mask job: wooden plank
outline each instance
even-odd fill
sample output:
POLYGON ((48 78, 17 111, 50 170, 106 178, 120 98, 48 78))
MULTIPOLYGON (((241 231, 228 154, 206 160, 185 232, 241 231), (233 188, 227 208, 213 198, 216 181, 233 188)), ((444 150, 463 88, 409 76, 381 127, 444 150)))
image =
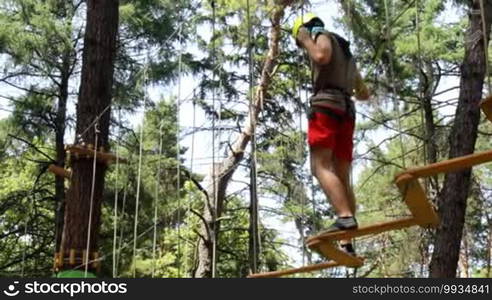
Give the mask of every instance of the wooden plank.
POLYGON ((88 257, 88 254, 86 250, 83 250, 82 253, 82 264, 85 265, 86 261, 90 262, 90 257, 88 257))
POLYGON ((344 230, 328 233, 318 235, 311 237, 306 240, 308 246, 313 243, 316 243, 316 241, 331 241, 347 239, 379 233, 391 230, 395 230, 417 225, 418 224, 414 216, 406 218, 384 222, 373 224, 368 226, 360 227, 354 230, 344 230))
POLYGON ((101 266, 99 258, 99 252, 94 252, 93 255, 92 267, 98 272, 100 272, 100 268, 101 266))
POLYGON ((76 264, 76 250, 74 249, 70 249, 69 254, 69 264, 72 265, 72 266, 76 264))
POLYGON ((418 225, 425 226, 423 225, 437 226, 439 223, 439 218, 435 212, 431 204, 427 199, 426 195, 421 185, 418 180, 414 177, 408 174, 404 175, 397 178, 396 184, 398 187, 404 198, 404 200, 409 209, 418 225))
POLYGON ((420 167, 412 168, 405 171, 401 173, 396 176, 396 180, 403 180, 399 178, 405 177, 405 175, 410 175, 416 178, 434 176, 440 173, 445 173, 454 172, 471 167, 477 165, 492 161, 492 150, 481 152, 482 153, 476 153, 447 160, 435 163, 420 167))
POLYGON ((401 229, 417 225, 430 225, 435 226, 439 223, 439 219, 432 206, 428 201, 424 191, 417 179, 406 173, 405 176, 401 176, 396 183, 402 193, 406 204, 412 214, 412 217, 383 222, 370 225, 351 230, 343 230, 317 235, 307 239, 307 245, 310 247, 315 245, 323 241, 331 241, 355 238, 357 237, 381 233, 387 231, 401 229))
POLYGON ((325 262, 296 268, 289 269, 262 273, 252 274, 247 277, 249 278, 273 278, 285 276, 294 274, 311 272, 341 266, 340 264, 334 261, 325 262))
POLYGON ((50 166, 49 164, 48 170, 57 176, 62 177, 69 179, 70 179, 71 175, 71 171, 69 171, 65 169, 60 167, 53 164, 51 164, 50 166))
POLYGON ((60 267, 60 268, 64 266, 64 251, 60 251, 59 260, 60 258, 59 263, 60 263, 58 267, 60 267))
POLYGON ((60 255, 59 253, 55 253, 54 260, 53 269, 56 271, 60 270, 59 269, 60 263, 61 265, 60 260, 60 255))
POLYGON ((363 260, 360 258, 351 255, 335 247, 332 241, 325 241, 317 240, 317 242, 309 245, 311 249, 316 251, 325 257, 334 261, 344 266, 353 267, 359 267, 363 265, 363 260))
MULTIPOLYGON (((93 149, 89 147, 84 147, 77 145, 71 145, 66 147, 66 151, 72 154, 76 157, 93 158, 94 156, 94 149, 93 149)), ((108 164, 117 162, 117 157, 114 154, 106 152, 97 151, 96 155, 96 159, 100 162, 108 164)), ((121 163, 127 163, 126 159, 119 158, 118 161, 121 163)))
POLYGON ((486 116, 489 121, 492 121, 492 95, 489 95, 482 101, 480 105, 482 110, 486 116))

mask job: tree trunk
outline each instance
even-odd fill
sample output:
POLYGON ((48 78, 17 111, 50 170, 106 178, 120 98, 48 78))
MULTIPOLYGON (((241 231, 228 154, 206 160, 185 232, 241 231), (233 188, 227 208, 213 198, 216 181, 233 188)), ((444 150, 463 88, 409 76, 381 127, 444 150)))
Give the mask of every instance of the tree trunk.
MULTIPOLYGON (((259 222, 258 217, 258 198, 256 186, 257 185, 256 176, 256 158, 252 158, 251 168, 250 175, 250 195, 249 218, 249 227, 248 231, 249 235, 248 238, 249 244, 248 248, 249 256, 249 273, 257 273, 259 261, 259 247, 260 243, 258 226, 259 222)), ((252 153, 255 151, 253 146, 252 149, 252 153)))
MULTIPOLYGON (((459 101, 452 130, 450 136, 450 147, 449 158, 463 156, 474 152, 477 135, 477 129, 480 118, 480 110, 479 103, 482 97, 482 92, 485 73, 485 59, 482 23, 480 13, 480 0, 467 1, 470 3, 469 28, 465 38, 465 56, 461 68, 461 75, 459 101)), ((444 184, 438 199, 438 205, 441 222, 437 230, 433 255, 429 268, 431 277, 455 277, 459 257, 461 240, 471 176, 471 169, 459 172, 446 174, 444 184)), ((490 19, 492 15, 492 1, 485 1, 486 36, 490 35, 490 19)))
POLYGON ((423 110, 423 114, 425 129, 423 138, 425 147, 426 159, 425 164, 431 164, 437 162, 436 128, 434 120, 432 101, 441 78, 439 74, 432 65, 432 61, 426 60, 419 64, 419 100, 421 103, 421 109, 423 110))
POLYGON ((223 208, 227 188, 231 179, 239 164, 244 159, 244 152, 250 141, 258 120, 259 114, 263 106, 262 104, 271 81, 271 76, 274 69, 277 64, 276 60, 279 53, 279 43, 281 36, 281 26, 280 22, 284 14, 284 9, 295 1, 293 0, 277 1, 272 14, 271 22, 272 24, 269 39, 269 50, 263 67, 259 85, 257 88, 253 105, 253 111, 247 120, 240 136, 233 146, 230 154, 217 166, 213 166, 217 172, 212 172, 210 180, 212 183, 209 188, 203 211, 203 222, 200 232, 201 238, 199 243, 198 266, 193 277, 212 277, 213 258, 213 241, 218 239, 218 235, 221 223, 216 221, 221 215, 223 208))
MULTIPOLYGON (((63 58, 61 69, 61 73, 60 90, 56 118, 56 122, 55 126, 56 130, 55 136, 56 150, 56 165, 64 169, 66 156, 64 146, 64 140, 66 125, 65 126, 66 118, 66 109, 68 97, 68 87, 70 76, 70 71, 71 67, 70 60, 70 53, 66 53, 63 58)), ((59 252, 61 245, 61 241, 63 229, 63 224, 65 201, 65 178, 60 176, 55 176, 55 205, 56 209, 55 214, 55 251, 59 252)))
MULTIPOLYGON (((82 143, 96 145, 96 131, 97 133, 97 146, 109 150, 108 140, 110 120, 110 112, 116 44, 119 16, 119 0, 87 0, 87 21, 85 34, 81 83, 77 110, 76 143, 82 143)), ((67 195, 64 220, 65 224, 62 239, 62 251, 67 252, 71 250, 82 251, 86 249, 89 229, 90 226, 89 247, 90 254, 97 250, 97 240, 100 222, 102 198, 103 194, 106 165, 102 163, 97 163, 95 175, 95 181, 92 212, 90 217, 90 208, 93 173, 92 158, 77 158, 73 155, 72 160, 73 173, 70 188, 67 195)))
POLYGON ((205 200, 205 204, 202 217, 203 217, 200 232, 201 239, 198 244, 198 265, 195 271, 194 277, 201 278, 208 278, 212 277, 213 263, 213 246, 215 234, 219 233, 220 227, 220 221, 215 221, 221 216, 223 207, 223 200, 225 197, 225 189, 219 189, 219 185, 224 184, 221 180, 230 180, 232 173, 223 177, 218 177, 217 174, 221 174, 221 164, 216 164, 209 175, 209 187, 207 190, 207 196, 205 200), (221 195, 217 195, 220 191, 221 195), (215 199, 219 201, 216 202, 215 199))

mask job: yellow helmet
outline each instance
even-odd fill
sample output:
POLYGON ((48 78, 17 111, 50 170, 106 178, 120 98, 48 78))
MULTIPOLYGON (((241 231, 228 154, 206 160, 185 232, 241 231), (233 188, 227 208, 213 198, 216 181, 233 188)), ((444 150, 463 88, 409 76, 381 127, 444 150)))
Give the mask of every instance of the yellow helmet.
POLYGON ((292 34, 295 40, 296 38, 300 28, 304 25, 309 23, 310 22, 315 19, 321 20, 318 16, 313 13, 309 12, 297 18, 294 22, 292 30, 292 34))

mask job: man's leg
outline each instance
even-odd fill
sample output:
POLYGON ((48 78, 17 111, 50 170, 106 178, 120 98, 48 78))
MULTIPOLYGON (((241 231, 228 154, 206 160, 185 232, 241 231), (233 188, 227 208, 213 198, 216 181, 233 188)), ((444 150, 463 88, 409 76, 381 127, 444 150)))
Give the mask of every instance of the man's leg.
POLYGON ((335 172, 342 182, 345 188, 347 196, 348 196, 349 204, 352 215, 355 215, 356 211, 356 203, 354 194, 350 179, 351 174, 351 162, 346 160, 334 158, 334 162, 335 172))
MULTIPOLYGON (((347 160, 339 159, 335 158, 334 161, 335 172, 340 179, 345 188, 349 201, 349 205, 352 215, 355 215, 356 211, 356 205, 355 198, 352 186, 350 180, 351 162, 347 160)), ((345 247, 347 252, 355 253, 351 244, 351 240, 341 240, 340 243, 344 249, 345 247)))
POLYGON ((336 166, 334 163, 334 158, 332 150, 330 149, 319 147, 311 147, 311 166, 313 174, 318 180, 322 189, 329 199, 330 199, 338 217, 353 217, 354 206, 351 202, 346 185, 344 183, 343 178, 339 177, 336 171, 336 166))
POLYGON ((337 145, 340 141, 339 132, 342 128, 339 121, 331 117, 321 113, 316 113, 309 119, 308 136, 308 140, 311 152, 311 164, 312 172, 319 182, 321 187, 325 194, 330 200, 338 217, 334 223, 323 232, 330 232, 339 230, 352 229, 357 228, 357 223, 353 215, 347 190, 341 178, 337 175, 334 160, 340 156, 336 151, 341 147, 337 145))

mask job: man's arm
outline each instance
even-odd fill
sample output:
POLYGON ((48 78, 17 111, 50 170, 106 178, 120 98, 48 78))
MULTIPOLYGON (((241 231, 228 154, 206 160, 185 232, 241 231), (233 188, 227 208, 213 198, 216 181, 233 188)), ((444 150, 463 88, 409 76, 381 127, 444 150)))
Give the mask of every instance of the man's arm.
POLYGON ((332 53, 332 47, 330 39, 325 35, 319 35, 315 42, 311 38, 309 31, 305 27, 301 27, 299 31, 297 39, 302 47, 306 49, 309 55, 314 62, 321 65, 327 64, 331 61, 332 53))
POLYGON ((369 90, 365 84, 359 71, 360 70, 356 70, 355 81, 355 96, 357 100, 369 100, 370 96, 370 94, 369 90))

